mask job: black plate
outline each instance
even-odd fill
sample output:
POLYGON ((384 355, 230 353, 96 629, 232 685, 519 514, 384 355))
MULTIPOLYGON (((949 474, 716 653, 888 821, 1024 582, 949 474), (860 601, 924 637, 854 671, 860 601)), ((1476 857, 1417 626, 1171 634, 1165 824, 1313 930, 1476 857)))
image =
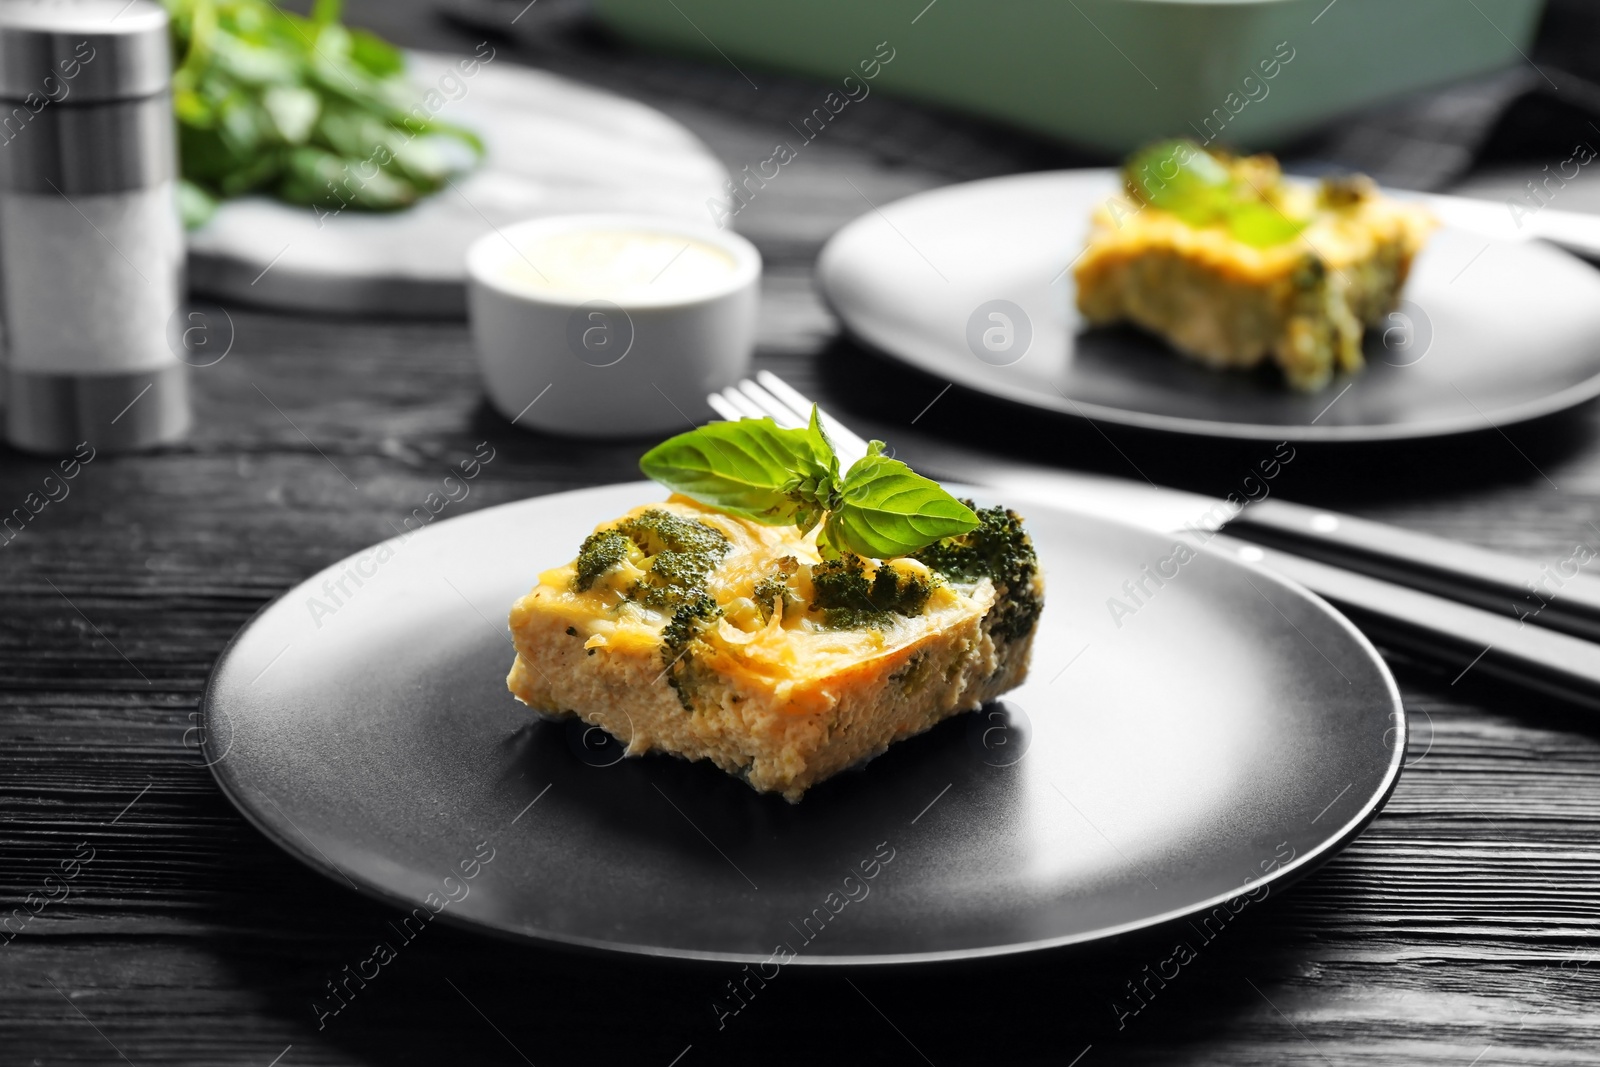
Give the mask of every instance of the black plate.
POLYGON ((334 565, 263 610, 226 648, 205 694, 207 756, 226 794, 271 839, 315 868, 377 897, 511 937, 666 956, 756 962, 786 941, 802 963, 868 963, 984 956, 1088 940, 1210 908, 1256 884, 1305 871, 1353 839, 1389 794, 1399 774, 1405 721, 1394 682, 1366 639, 1322 601, 1274 576, 1204 550, 1159 587, 1141 571, 1174 555, 1170 538, 1035 505, 1025 508, 1049 585, 1029 682, 997 705, 953 720, 811 790, 799 805, 759 794, 710 766, 659 756, 622 760, 616 743, 580 727, 537 721, 504 690, 512 653, 504 620, 509 605, 599 523, 660 494, 659 486, 628 484, 534 499, 446 521, 334 565), (1152 596, 1115 622, 1106 604, 1139 580, 1152 596))
POLYGON ((1312 395, 1294 393, 1271 368, 1217 373, 1183 359, 1157 339, 1129 328, 1085 331, 1077 312, 1069 265, 1083 248, 1091 212, 1119 189, 1114 171, 1090 170, 1032 174, 957 185, 910 197, 856 219, 832 238, 819 259, 818 280, 827 301, 857 340, 921 370, 972 389, 1075 417, 1166 431, 1239 439, 1348 442, 1418 438, 1484 430, 1560 411, 1600 394, 1600 274, 1573 256, 1540 242, 1495 240, 1455 228, 1438 230, 1417 259, 1399 310, 1366 337, 1367 369, 1312 395), (988 317, 996 310, 1012 319, 1008 348, 1004 323, 988 317), (981 342, 988 329, 1000 329, 993 352, 981 342))

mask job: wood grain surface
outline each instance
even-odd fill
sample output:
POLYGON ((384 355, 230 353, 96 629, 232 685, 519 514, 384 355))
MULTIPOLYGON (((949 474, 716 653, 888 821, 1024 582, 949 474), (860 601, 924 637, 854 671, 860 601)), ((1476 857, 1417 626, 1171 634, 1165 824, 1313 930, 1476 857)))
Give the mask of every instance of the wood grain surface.
MULTIPOLYGON (((509 946, 443 925, 426 933, 320 1026, 312 1004, 387 933, 393 912, 311 872, 267 842, 228 805, 199 759, 189 731, 210 666, 231 635, 265 602, 327 563, 382 538, 481 440, 499 450, 459 510, 633 477, 644 441, 576 442, 520 433, 481 400, 466 325, 293 318, 233 308, 233 350, 194 376, 197 427, 186 444, 152 455, 95 458, 0 551, 0 908, 39 911, 0 938, 0 1067, 16 1064, 681 1064, 719 1063, 1382 1064, 1574 1064, 1600 1061, 1600 735, 1593 718, 1441 668, 1393 660, 1414 725, 1406 770, 1390 803, 1363 837, 1318 873, 1242 913, 1167 982, 1146 979, 1183 933, 1165 931, 1017 960, 913 970, 804 972, 792 967, 720 1031, 710 1004, 733 974, 725 967, 641 962, 509 946)), ((884 101, 886 114, 912 116, 897 142, 850 135, 815 144, 737 220, 768 256, 758 361, 929 465, 951 449, 1040 460, 1213 491, 1228 489, 1255 457, 1241 448, 1059 424, 892 368, 843 342, 810 288, 809 263, 828 232, 876 203, 952 180, 1059 161, 1054 150, 884 101)), ((1306 452, 1277 482, 1280 494, 1554 562, 1600 537, 1600 415, 1592 408, 1538 426, 1424 446, 1306 452)), ((735 83, 684 64, 630 55, 579 35, 578 43, 527 54, 554 69, 614 82, 684 119, 735 169, 765 156, 767 112, 717 102, 735 83)), ((371 2, 351 14, 407 44, 470 49, 480 36, 448 29, 417 6, 371 2)), ((0 512, 43 489, 50 462, 0 452, 0 512)))

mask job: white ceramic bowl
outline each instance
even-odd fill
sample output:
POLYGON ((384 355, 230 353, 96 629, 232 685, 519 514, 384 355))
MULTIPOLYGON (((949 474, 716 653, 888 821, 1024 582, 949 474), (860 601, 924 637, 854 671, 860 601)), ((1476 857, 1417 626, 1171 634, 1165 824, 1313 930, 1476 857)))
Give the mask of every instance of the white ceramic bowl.
POLYGON ((704 398, 748 374, 758 306, 761 255, 747 240, 726 230, 647 215, 565 215, 528 220, 484 235, 467 250, 469 320, 488 397, 497 410, 522 427, 582 437, 657 435, 684 430, 713 416, 704 398), (630 283, 619 287, 563 271, 568 263, 551 259, 550 248, 573 235, 650 235, 634 268, 646 259, 652 265, 630 283), (660 275, 640 280, 653 271, 653 259, 662 260, 660 275))

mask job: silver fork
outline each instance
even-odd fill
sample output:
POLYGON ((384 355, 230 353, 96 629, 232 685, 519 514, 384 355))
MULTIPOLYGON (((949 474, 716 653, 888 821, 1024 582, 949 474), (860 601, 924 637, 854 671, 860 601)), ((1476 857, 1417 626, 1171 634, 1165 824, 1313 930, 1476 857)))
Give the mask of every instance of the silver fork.
MULTIPOLYGON (((757 371, 755 379, 745 378, 735 385, 707 396, 707 403, 723 418, 734 421, 744 417, 758 418, 769 415, 780 427, 803 428, 808 425, 814 403, 770 371, 757 371)), ((867 442, 834 417, 818 407, 819 418, 839 457, 841 470, 846 470, 867 453, 867 442)))

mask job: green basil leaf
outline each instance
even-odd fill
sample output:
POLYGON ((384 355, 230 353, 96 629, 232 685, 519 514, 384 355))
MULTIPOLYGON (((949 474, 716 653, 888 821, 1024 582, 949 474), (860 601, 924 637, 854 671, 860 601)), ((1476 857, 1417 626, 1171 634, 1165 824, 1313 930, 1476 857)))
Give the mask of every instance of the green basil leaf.
POLYGON ((319 26, 337 23, 341 17, 343 5, 343 0, 314 0, 313 7, 310 18, 312 23, 319 26))
POLYGON ((274 0, 163 0, 171 19, 172 43, 181 60, 173 75, 174 109, 179 131, 181 176, 212 197, 230 197, 263 190, 290 202, 334 209, 388 210, 405 206, 441 187, 450 175, 472 168, 485 153, 481 139, 469 131, 413 112, 416 89, 405 75, 404 54, 376 36, 341 24, 342 0, 311 0, 310 15, 289 14, 274 0))
POLYGON ((806 433, 811 443, 813 455, 819 463, 828 468, 835 481, 837 480, 839 465, 836 451, 820 422, 820 413, 817 405, 813 404, 806 433))
POLYGON ((351 32, 351 57, 371 75, 380 78, 403 74, 405 67, 404 54, 397 48, 373 34, 354 28, 351 32))
POLYGON ((803 463, 803 469, 799 470, 799 482, 791 491, 798 504, 794 520, 802 533, 808 533, 825 515, 828 510, 838 506, 840 481, 838 456, 820 423, 818 408, 814 403, 806 433, 810 453, 803 463))
POLYGON ((200 186, 186 179, 180 179, 177 184, 178 199, 180 214, 186 229, 194 229, 202 225, 211 218, 217 208, 217 201, 200 186))
POLYGON ((1173 213, 1193 225, 1207 225, 1225 211, 1232 179, 1226 167, 1207 151, 1190 141, 1179 139, 1152 144, 1129 158, 1124 168, 1124 178, 1131 188, 1148 204, 1173 213))
POLYGON ((908 555, 940 539, 970 531, 979 524, 976 514, 935 482, 913 472, 905 463, 882 455, 883 442, 872 441, 867 456, 855 463, 845 475, 838 507, 829 513, 823 535, 828 549, 884 559, 908 555))
POLYGON ((642 473, 666 487, 719 510, 768 525, 788 525, 804 519, 814 526, 828 500, 837 494, 837 458, 815 421, 807 430, 779 428, 771 418, 745 419, 734 422, 714 422, 671 438, 647 452, 639 462, 642 473))
POLYGON ((1272 205, 1264 202, 1248 203, 1233 206, 1227 217, 1229 231, 1232 236, 1243 243, 1256 247, 1268 247, 1292 240, 1304 230, 1306 222, 1289 218, 1272 205))
POLYGON ((1130 189, 1148 204, 1171 213, 1195 227, 1225 225, 1233 238, 1254 247, 1267 247, 1295 239, 1308 223, 1288 217, 1245 180, 1236 180, 1222 161, 1192 141, 1180 139, 1155 143, 1131 155, 1122 173, 1130 189))

